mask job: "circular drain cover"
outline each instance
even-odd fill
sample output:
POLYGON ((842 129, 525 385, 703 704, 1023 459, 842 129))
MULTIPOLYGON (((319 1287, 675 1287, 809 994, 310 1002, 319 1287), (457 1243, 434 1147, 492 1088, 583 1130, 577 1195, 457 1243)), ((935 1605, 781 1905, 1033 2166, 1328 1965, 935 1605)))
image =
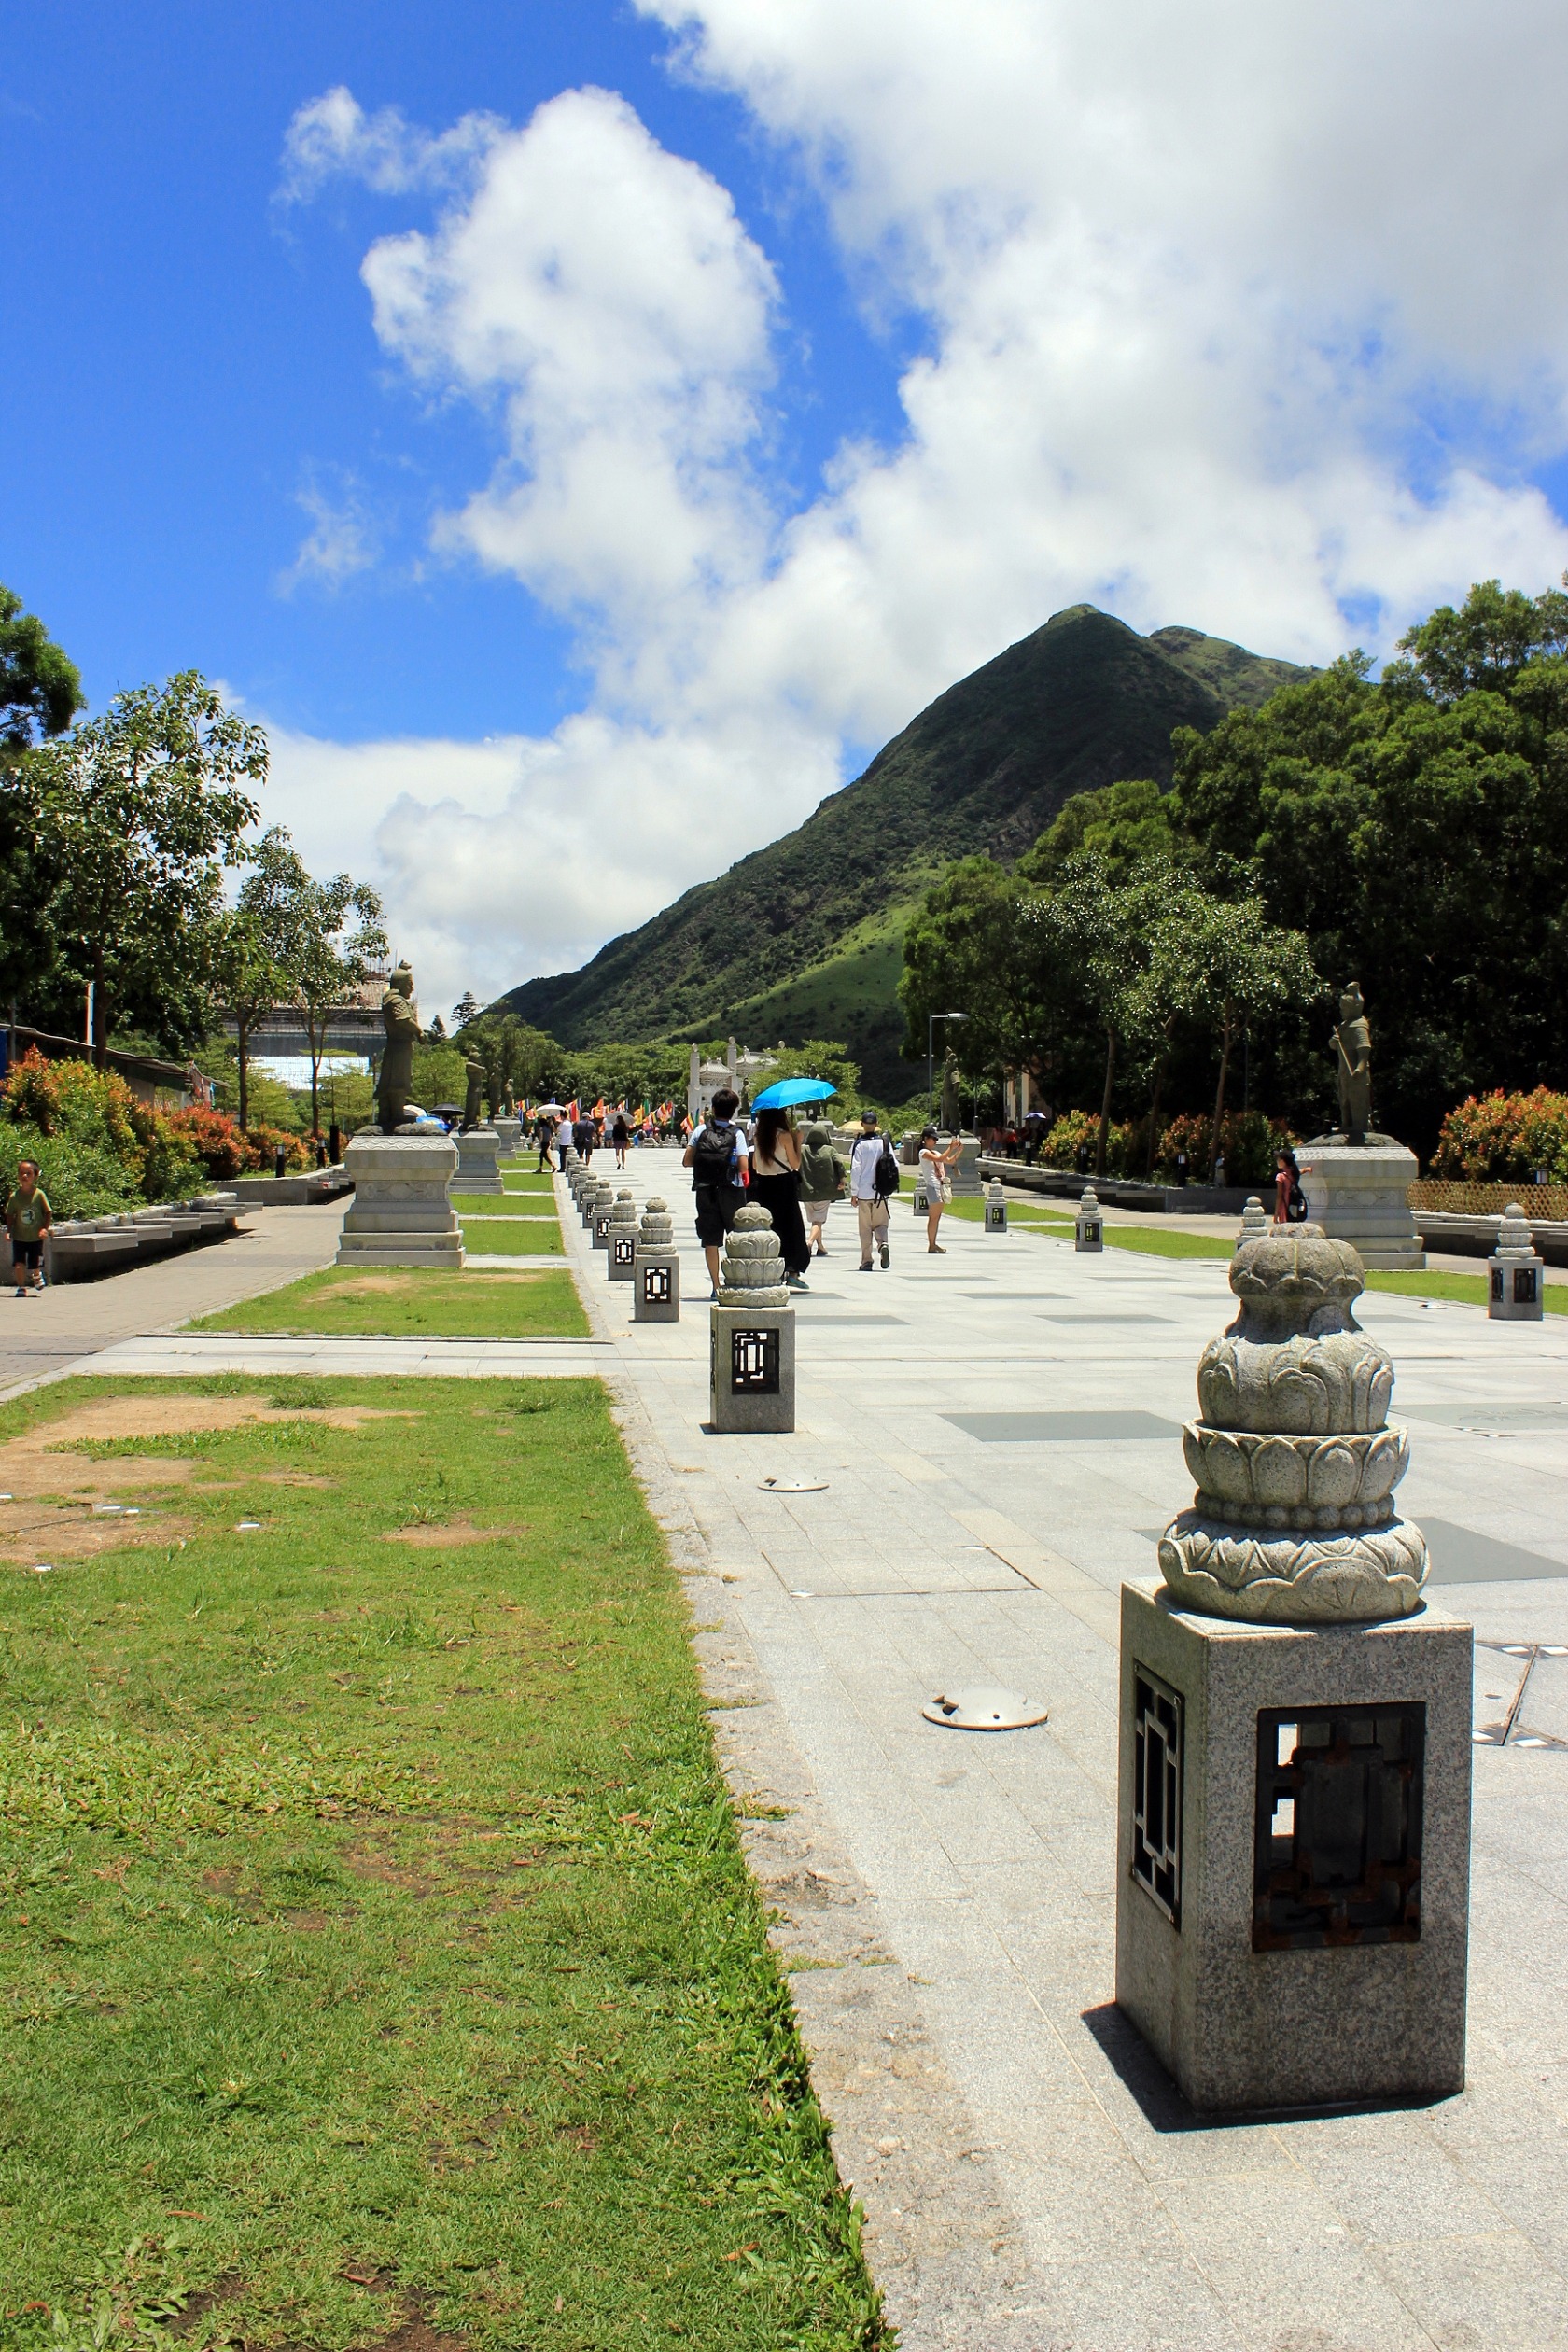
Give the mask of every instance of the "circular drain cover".
POLYGON ((967 1730, 990 1731, 1031 1727, 1046 1721, 1048 1711, 1010 1689, 997 1686, 971 1686, 951 1694, 939 1694, 921 1709, 922 1715, 931 1722, 967 1730))
POLYGON ((761 1490, 781 1494, 792 1494, 826 1491, 828 1481, 784 1480, 773 1477, 767 1477, 758 1482, 761 1490))

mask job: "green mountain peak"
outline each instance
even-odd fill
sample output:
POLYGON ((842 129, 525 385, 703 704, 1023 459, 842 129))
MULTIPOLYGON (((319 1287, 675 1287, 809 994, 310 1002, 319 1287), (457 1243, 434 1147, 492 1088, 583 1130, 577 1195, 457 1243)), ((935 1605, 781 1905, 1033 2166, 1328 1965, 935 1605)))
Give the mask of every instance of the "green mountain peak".
POLYGON ((878 752, 859 778, 825 799, 802 825, 604 947, 579 972, 531 980, 507 994, 501 1004, 569 1043, 735 1033, 751 1042, 841 1037, 876 1092, 896 1098, 908 1091, 909 1068, 898 1055, 904 1027, 895 994, 907 910, 947 861, 983 851, 1009 864, 1030 847, 1071 794, 1131 777, 1170 783, 1173 728, 1211 729, 1230 707, 1258 704, 1305 670, 1181 625, 1144 636, 1090 604, 1070 606, 940 695, 878 752))

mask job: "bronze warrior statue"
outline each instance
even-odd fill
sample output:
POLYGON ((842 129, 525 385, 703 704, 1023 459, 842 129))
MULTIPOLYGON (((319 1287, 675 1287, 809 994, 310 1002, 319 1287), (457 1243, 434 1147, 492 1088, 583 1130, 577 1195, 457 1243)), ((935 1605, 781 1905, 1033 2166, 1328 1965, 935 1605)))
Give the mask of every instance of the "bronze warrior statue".
POLYGON ((466 1057, 465 1066, 467 1080, 466 1100, 461 1124, 461 1131, 468 1132, 483 1125, 482 1092, 486 1076, 485 1066, 483 1061, 466 1057))
POLYGON ((1371 1124, 1370 1071, 1370 1032, 1358 983, 1352 980, 1340 999, 1340 1019, 1335 1033, 1340 1128, 1349 1143, 1364 1144, 1371 1124))
POLYGON ((407 1122, 408 1097, 411 1091, 413 1047, 421 1034, 417 1007, 413 999, 413 974, 405 961, 391 975, 380 1007, 387 1038, 378 1075, 376 1098, 377 1124, 384 1134, 390 1135, 407 1122))

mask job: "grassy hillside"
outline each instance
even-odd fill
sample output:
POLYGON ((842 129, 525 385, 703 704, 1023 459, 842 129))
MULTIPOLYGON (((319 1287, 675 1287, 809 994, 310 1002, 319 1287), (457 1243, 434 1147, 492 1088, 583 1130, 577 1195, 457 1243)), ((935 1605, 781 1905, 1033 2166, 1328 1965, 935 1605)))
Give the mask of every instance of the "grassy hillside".
POLYGON ((528 981, 502 1002, 567 1043, 734 1033, 754 1043, 817 1036, 843 1037, 878 1093, 907 1092, 908 1067, 898 1060, 903 1024, 894 997, 906 911, 945 861, 983 850, 1009 862, 1031 845, 1071 794, 1128 777, 1171 777, 1170 733, 1183 724, 1208 731, 1233 704, 1261 702, 1297 670, 1186 627, 1171 627, 1146 638, 1090 605, 1070 608, 939 697, 879 753, 858 780, 826 799, 800 828, 683 896, 638 930, 611 942, 580 972, 528 981))

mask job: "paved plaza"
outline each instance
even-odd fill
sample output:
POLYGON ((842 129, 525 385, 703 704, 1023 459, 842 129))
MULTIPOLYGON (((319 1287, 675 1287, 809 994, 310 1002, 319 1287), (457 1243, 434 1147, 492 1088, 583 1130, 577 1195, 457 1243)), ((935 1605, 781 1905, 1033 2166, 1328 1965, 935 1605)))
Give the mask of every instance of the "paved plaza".
MULTIPOLYGON (((689 1183, 670 1152, 634 1154, 624 1183, 674 1207, 687 1305, 679 1326, 633 1324, 630 1285, 611 1284, 560 1189, 568 1252, 595 1326, 591 1341, 270 1338, 170 1332, 194 1274, 238 1285, 242 1267, 216 1251, 82 1292, 101 1306, 85 1371, 262 1370, 603 1375, 613 1387, 630 1449, 686 1576, 716 1729, 791 1976, 842 2169, 867 2207, 869 2253, 907 2352, 1562 2352, 1568 2322, 1568 1323, 1491 1324, 1477 1309, 1371 1294, 1361 1318, 1392 1351, 1414 1457, 1401 1502, 1432 1540, 1435 1597, 1474 1621, 1478 1641, 1469 2086, 1462 2098, 1402 2109, 1214 2124, 1188 2110, 1113 2007, 1118 1595, 1121 1580, 1155 1575, 1155 1537, 1191 1492, 1179 1445, 1200 1348, 1232 1315, 1224 1262, 1077 1254, 1062 1241, 948 1220, 936 1259, 906 1206, 894 1221, 891 1271, 860 1274, 847 1211, 836 1209, 798 1313, 799 1427, 788 1437, 720 1437, 708 1433, 707 1279, 692 1231, 689 1183), (1049 1707, 1044 1726, 989 1738, 931 1726, 918 1711, 939 1690, 998 1681, 1049 1707)), ((332 1255, 334 1211, 269 1212, 245 1287, 256 1291, 332 1255)))
POLYGON ((1232 1316, 1225 1263, 1076 1253, 1066 1243, 947 1220, 945 1257, 931 1258, 907 1207, 894 1224, 892 1270, 862 1276, 842 1209, 798 1310, 799 1427, 789 1438, 707 1435, 707 1284, 674 1155, 648 1154, 622 1180, 675 1206, 688 1306, 679 1327, 631 1324, 629 1296, 567 1224, 595 1328, 613 1337, 627 1435, 688 1573, 722 1750, 735 1782, 790 1817, 750 1824, 752 1858, 772 1896, 843 2168, 867 2206, 873 2262, 909 2352, 938 2346, 1262 2352, 1559 2352, 1568 2342, 1568 1327, 1491 1323, 1477 1309, 1370 1295, 1362 1318, 1396 1360, 1395 1415, 1411 1425, 1414 1462, 1401 1501, 1432 1539, 1435 1598, 1475 1621, 1478 1655, 1469 2086, 1462 2098, 1402 2110, 1214 2125, 1188 2111, 1113 2007, 1118 1586, 1156 1575, 1154 1537, 1191 1493, 1179 1446, 1200 1346, 1232 1316), (931 1726, 918 1711, 940 1689, 999 1681, 1050 1707, 1043 1728, 986 1737, 931 1726))

